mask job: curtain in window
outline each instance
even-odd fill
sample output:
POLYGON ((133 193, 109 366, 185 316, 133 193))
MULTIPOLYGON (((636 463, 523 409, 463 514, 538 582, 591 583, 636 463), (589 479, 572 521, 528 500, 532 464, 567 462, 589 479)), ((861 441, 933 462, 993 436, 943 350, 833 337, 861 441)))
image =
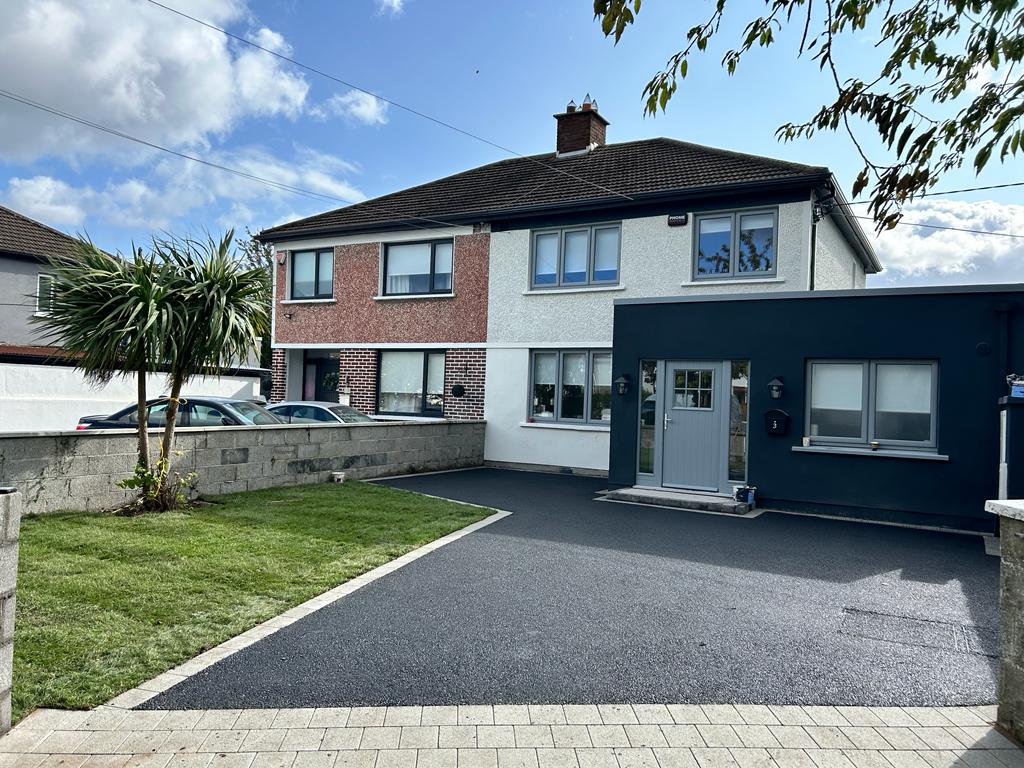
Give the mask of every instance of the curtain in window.
POLYGON ((534 358, 532 406, 531 413, 535 419, 554 419, 555 413, 555 394, 557 370, 557 353, 535 353, 534 358))
POLYGON ((445 353, 430 353, 427 358, 426 391, 426 409, 439 411, 443 410, 444 387, 445 353))
POLYGON ((559 234, 555 233, 546 233, 537 235, 535 239, 534 270, 534 285, 552 285, 557 282, 559 234))
POLYGON ((875 402, 875 440, 931 441, 932 377, 932 366, 917 364, 880 364, 876 365, 875 402))
POLYGON ((433 290, 438 291, 450 291, 452 287, 453 249, 453 243, 437 243, 434 247, 434 281, 433 290))
POLYGON ((431 245, 426 243, 387 245, 386 269, 386 293, 391 294, 424 293, 430 292, 431 245))
POLYGON ((595 353, 592 360, 591 383, 591 395, 590 416, 591 420, 610 421, 611 415, 612 369, 611 353, 595 353))
POLYGON ((864 367, 860 364, 850 364, 814 363, 812 367, 811 379, 810 436, 863 438, 862 426, 864 367))
POLYGON ((609 228, 595 229, 594 240, 594 267, 593 280, 598 281, 604 281, 613 282, 618 280, 619 231, 619 227, 609 228))
POLYGON ((380 409, 385 412, 406 413, 420 413, 422 408, 423 364, 423 353, 412 351, 382 352, 380 363, 380 409))
POLYGON ((584 407, 585 397, 587 362, 587 352, 565 352, 562 356, 561 419, 583 419, 585 415, 584 407))
POLYGON ((579 283, 586 283, 587 279, 589 255, 589 230, 566 231, 563 236, 564 248, 563 282, 568 284, 579 283))

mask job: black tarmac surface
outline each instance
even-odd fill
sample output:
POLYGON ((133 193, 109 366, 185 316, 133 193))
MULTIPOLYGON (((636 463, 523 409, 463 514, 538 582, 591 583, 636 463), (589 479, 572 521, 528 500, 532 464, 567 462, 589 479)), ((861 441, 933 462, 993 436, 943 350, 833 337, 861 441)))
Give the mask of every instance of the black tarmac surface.
POLYGON ((481 469, 389 480, 388 485, 506 509, 514 514, 436 551, 231 656, 146 703, 143 708, 233 708, 462 703, 619 703, 626 702, 843 704, 850 705, 960 705, 992 702, 995 696, 998 608, 998 559, 985 554, 980 537, 771 513, 741 519, 594 501, 603 480, 558 475, 481 469))

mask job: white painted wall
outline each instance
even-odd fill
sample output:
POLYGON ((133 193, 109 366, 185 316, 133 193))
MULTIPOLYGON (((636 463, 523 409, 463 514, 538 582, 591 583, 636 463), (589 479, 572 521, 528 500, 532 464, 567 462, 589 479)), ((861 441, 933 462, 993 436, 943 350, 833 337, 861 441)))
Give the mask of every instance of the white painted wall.
POLYGON ((529 366, 529 348, 501 348, 489 347, 487 351, 485 391, 485 460, 491 461, 608 471, 609 430, 602 427, 567 427, 559 425, 527 425, 529 366))
MULTIPOLYGON (((21 364, 0 364, 0 432, 52 431, 74 429, 81 416, 112 413, 137 401, 135 376, 116 380, 99 388, 88 383, 80 372, 71 367, 21 364)), ((223 376, 196 379, 184 388, 184 394, 201 394, 249 398, 259 394, 259 378, 254 376, 223 376)), ((150 397, 157 397, 167 393, 166 378, 161 375, 150 375, 146 380, 150 397)))
POLYGON ((817 223, 815 258, 815 277, 814 284, 815 290, 839 290, 857 288, 863 288, 865 284, 865 274, 863 266, 831 217, 826 217, 817 223))

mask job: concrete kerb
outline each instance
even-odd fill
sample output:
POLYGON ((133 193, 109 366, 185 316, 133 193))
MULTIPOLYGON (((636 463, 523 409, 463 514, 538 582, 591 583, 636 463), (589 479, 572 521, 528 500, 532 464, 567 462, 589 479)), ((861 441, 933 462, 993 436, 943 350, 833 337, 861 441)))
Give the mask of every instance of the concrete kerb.
MULTIPOLYGON (((444 546, 510 515, 509 511, 495 510, 494 514, 417 548, 339 585, 273 617, 165 672, 115 697, 102 706, 118 709, 131 709, 139 705, 217 662, 353 592, 444 546)), ((494 508, 463 502, 453 501, 458 504, 488 510, 494 508)))

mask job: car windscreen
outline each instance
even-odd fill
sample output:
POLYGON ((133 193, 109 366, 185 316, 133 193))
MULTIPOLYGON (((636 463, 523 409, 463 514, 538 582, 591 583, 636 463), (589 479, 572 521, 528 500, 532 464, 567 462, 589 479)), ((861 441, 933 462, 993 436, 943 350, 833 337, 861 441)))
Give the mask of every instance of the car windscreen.
POLYGON ((230 402, 230 406, 245 423, 256 425, 269 425, 282 423, 283 420, 259 406, 245 401, 230 402))

